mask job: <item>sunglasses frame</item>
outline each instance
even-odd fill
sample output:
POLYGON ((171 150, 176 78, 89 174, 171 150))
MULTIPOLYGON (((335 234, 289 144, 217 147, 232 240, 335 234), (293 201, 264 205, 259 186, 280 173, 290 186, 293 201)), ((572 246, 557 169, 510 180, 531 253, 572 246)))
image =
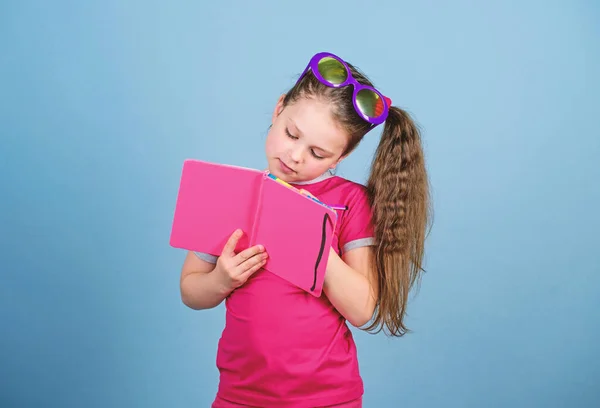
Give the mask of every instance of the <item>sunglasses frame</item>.
POLYGON ((387 119, 389 108, 391 104, 391 100, 373 87, 361 84, 353 77, 350 69, 343 59, 331 53, 325 52, 321 52, 314 55, 309 62, 297 81, 297 83, 308 73, 309 69, 317 79, 326 86, 334 88, 339 88, 350 85, 353 85, 353 97, 352 99, 355 110, 364 120, 376 126, 382 123, 387 119), (323 59, 328 57, 333 58, 342 64, 346 70, 347 74, 347 79, 343 82, 339 84, 334 84, 326 80, 319 71, 318 66, 319 62, 323 59), (382 113, 378 116, 374 118, 367 116, 362 112, 357 103, 357 99, 358 93, 362 90, 368 90, 377 94, 381 99, 384 105, 382 113))

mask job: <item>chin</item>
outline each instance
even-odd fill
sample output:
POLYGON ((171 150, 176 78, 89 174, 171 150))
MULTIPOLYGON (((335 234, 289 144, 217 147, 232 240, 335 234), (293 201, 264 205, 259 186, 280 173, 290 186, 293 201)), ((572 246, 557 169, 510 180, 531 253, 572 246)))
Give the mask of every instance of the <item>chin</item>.
POLYGON ((293 175, 285 174, 279 171, 275 170, 273 171, 271 171, 271 173, 280 179, 286 182, 291 183, 298 180, 298 178, 296 174, 293 175))
POLYGON ((291 172, 283 167, 279 158, 275 158, 269 161, 269 171, 276 176, 284 181, 289 182, 298 178, 299 174, 295 171, 291 172))

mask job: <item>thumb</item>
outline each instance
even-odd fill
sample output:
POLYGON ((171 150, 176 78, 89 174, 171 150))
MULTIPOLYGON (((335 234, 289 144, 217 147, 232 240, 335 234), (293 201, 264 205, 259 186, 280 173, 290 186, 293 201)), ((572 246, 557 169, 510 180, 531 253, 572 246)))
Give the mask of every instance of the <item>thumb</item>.
POLYGON ((239 229, 238 229, 230 236, 225 245, 222 251, 221 255, 224 256, 231 256, 235 255, 235 249, 237 244, 239 240, 242 236, 243 235, 243 231, 239 229))

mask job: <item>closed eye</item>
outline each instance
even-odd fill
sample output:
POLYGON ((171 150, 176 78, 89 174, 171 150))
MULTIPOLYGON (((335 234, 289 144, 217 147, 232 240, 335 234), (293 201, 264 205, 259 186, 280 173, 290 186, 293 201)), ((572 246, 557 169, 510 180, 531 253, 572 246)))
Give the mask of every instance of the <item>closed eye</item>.
POLYGON ((315 153, 314 149, 311 149, 311 152, 312 156, 319 160, 320 160, 324 159, 324 157, 320 156, 315 153))
MULTIPOLYGON (((290 133, 288 128, 285 128, 285 132, 288 137, 293 140, 297 140, 298 138, 298 137, 293 135, 290 133)), ((319 160, 321 160, 325 158, 316 154, 314 149, 311 149, 311 155, 315 158, 319 160)))
POLYGON ((293 136, 286 127, 285 131, 286 135, 290 138, 294 140, 298 139, 298 137, 297 136, 293 136))

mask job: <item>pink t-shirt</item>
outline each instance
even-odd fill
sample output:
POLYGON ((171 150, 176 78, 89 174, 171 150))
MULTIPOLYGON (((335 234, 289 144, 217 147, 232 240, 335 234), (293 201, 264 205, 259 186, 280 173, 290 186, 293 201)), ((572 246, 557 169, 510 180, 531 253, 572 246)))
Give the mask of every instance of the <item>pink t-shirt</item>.
MULTIPOLYGON (((260 270, 226 299, 226 324, 218 345, 217 366, 220 372, 219 397, 239 404, 267 407, 309 407, 333 405, 357 399, 363 394, 363 383, 360 375, 354 340, 345 320, 330 303, 324 293, 318 299, 267 271, 260 270)), ((338 220, 332 246, 340 255, 354 248, 373 244, 371 213, 363 186, 336 176, 325 175, 309 183, 297 184, 296 187, 305 189, 325 203, 347 205, 348 211, 338 211, 338 220)), ((214 262, 215 258, 202 254, 196 254, 203 259, 214 262)))

